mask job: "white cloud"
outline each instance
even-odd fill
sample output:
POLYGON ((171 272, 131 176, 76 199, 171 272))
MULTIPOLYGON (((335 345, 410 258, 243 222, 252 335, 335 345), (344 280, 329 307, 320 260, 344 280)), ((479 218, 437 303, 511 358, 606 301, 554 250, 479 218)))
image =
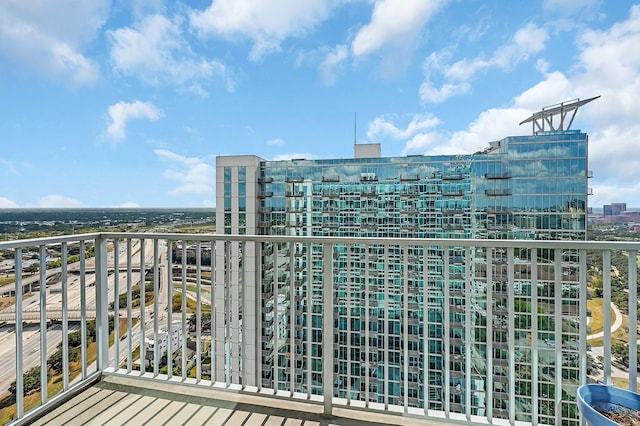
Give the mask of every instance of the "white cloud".
POLYGON ((274 139, 267 141, 267 145, 276 146, 283 146, 285 143, 285 141, 279 138, 275 138, 277 139, 274 139))
POLYGON ((587 122, 590 129, 589 142, 590 166, 595 176, 591 183, 594 187, 593 203, 597 200, 610 202, 632 200, 636 205, 640 205, 640 198, 638 188, 638 171, 640 167, 640 125, 638 121, 638 112, 640 108, 640 99, 637 95, 640 91, 640 52, 637 48, 640 44, 640 5, 635 5, 630 10, 629 18, 604 30, 588 30, 579 39, 580 55, 575 74, 568 78, 572 84, 572 94, 584 97, 602 95, 602 97, 587 106, 578 115, 579 124, 587 122))
POLYGON ((419 90, 420 97, 423 102, 437 103, 442 102, 448 98, 468 92, 470 88, 469 82, 478 72, 493 68, 509 71, 519 64, 528 60, 534 55, 543 50, 549 37, 546 29, 537 26, 533 23, 529 23, 516 31, 511 42, 500 47, 488 59, 481 56, 473 58, 464 58, 451 64, 446 63, 453 53, 448 50, 431 53, 424 62, 425 78, 419 90), (434 79, 439 77, 444 80, 439 87, 433 83, 434 79))
POLYGON ((608 123, 615 122, 626 125, 633 125, 637 123, 637 113, 640 109, 640 99, 637 95, 640 91, 640 49, 636 48, 640 45, 640 4, 631 8, 630 16, 628 20, 613 25, 609 30, 597 31, 592 30, 585 32, 579 41, 581 49, 578 75, 572 79, 576 85, 591 94, 602 95, 602 102, 597 101, 590 110, 594 112, 592 118, 600 123, 608 123))
POLYGON ((450 49, 444 49, 437 52, 432 52, 425 60, 423 66, 425 78, 419 89, 420 99, 424 102, 439 103, 451 97, 465 93, 470 89, 470 85, 466 82, 460 83, 444 83, 439 88, 434 86, 431 80, 431 76, 438 73, 445 68, 445 64, 451 57, 453 53, 450 49))
MULTIPOLYGON (((515 107, 513 108, 502 108, 490 109, 481 113, 471 124, 467 130, 459 131, 452 134, 448 143, 447 148, 452 148, 455 153, 472 153, 487 147, 489 142, 501 139, 508 135, 515 135, 530 134, 530 130, 518 125, 521 121, 532 113, 532 111, 515 107)), ((431 154, 444 153, 441 149, 430 152, 431 154)))
POLYGON ((166 9, 163 0, 131 0, 131 4, 132 12, 133 16, 138 17, 142 17, 149 14, 163 13, 166 9))
POLYGON ((18 174, 18 170, 17 170, 15 162, 7 160, 4 159, 0 157, 0 165, 2 169, 3 172, 9 174, 18 174))
POLYGON ((169 192, 170 195, 199 194, 205 194, 212 193, 215 183, 215 169, 201 158, 189 157, 185 157, 170 151, 162 149, 159 149, 154 151, 158 158, 164 161, 171 163, 170 168, 164 172, 164 177, 168 180, 176 183, 177 187, 169 192))
POLYGON ((491 66, 491 62, 479 57, 471 59, 466 58, 456 62, 442 70, 443 74, 448 81, 465 81, 470 79, 479 71, 487 68, 491 66))
POLYGON ((560 12, 560 13, 568 15, 572 15, 581 10, 586 9, 592 10, 600 4, 602 0, 543 0, 543 8, 552 12, 556 13, 560 12))
POLYGON ((444 135, 437 132, 430 132, 426 133, 420 133, 412 137, 405 145, 402 151, 402 155, 405 155, 417 152, 427 152, 430 147, 442 145, 446 141, 444 135))
POLYGON ((538 58, 536 62, 536 70, 543 74, 544 74, 548 73, 550 66, 550 64, 545 60, 541 58, 538 58))
POLYGON ((515 106, 532 112, 537 111, 551 103, 559 102, 571 99, 573 90, 570 82, 564 74, 556 70, 545 75, 545 79, 533 86, 514 98, 514 102, 515 106))
POLYGON ((115 207, 117 208, 138 208, 142 207, 137 203, 133 202, 125 202, 117 206, 115 207))
POLYGON ((411 47, 420 34, 426 24, 443 5, 444 1, 436 0, 432 1, 418 0, 376 0, 370 22, 359 30, 354 39, 351 46, 352 53, 357 57, 367 55, 387 46, 397 47, 411 47))
POLYGON ((225 65, 220 61, 197 58, 182 33, 182 20, 178 17, 171 20, 161 15, 149 15, 139 22, 132 28, 128 27, 106 32, 112 47, 110 53, 114 69, 124 75, 135 77, 151 85, 166 83, 178 85, 201 96, 206 96, 207 92, 202 86, 206 80, 216 77, 223 81, 227 89, 232 92, 235 88, 235 82, 225 65))
POLYGON ((290 37, 301 37, 311 31, 322 22, 328 18, 333 7, 341 2, 338 0, 212 0, 211 5, 205 11, 193 11, 190 15, 190 25, 201 35, 216 35, 231 39, 249 39, 253 44, 248 57, 252 60, 260 60, 265 56, 279 50, 282 42, 290 37))
POLYGON ((327 53, 319 68, 322 79, 325 84, 329 86, 335 84, 337 77, 337 73, 342 69, 344 61, 348 58, 348 49, 346 45, 338 45, 327 53))
POLYGON ((638 201, 638 194, 640 194, 640 183, 630 182, 625 185, 612 185, 606 184, 593 186, 593 195, 590 199, 589 202, 591 206, 601 206, 607 204, 622 202, 627 202, 630 207, 636 208, 639 206, 638 201))
POLYGON ((418 132, 407 141, 402 151, 403 155, 417 153, 430 155, 459 154, 470 154, 488 147, 488 142, 501 139, 506 135, 529 134, 529 130, 519 126, 518 123, 531 114, 530 110, 514 107, 515 108, 492 109, 482 112, 470 125, 468 129, 457 131, 451 134, 443 131, 435 130, 427 132, 418 132))
POLYGON ((395 141, 402 141, 406 143, 402 151, 402 155, 419 152, 424 152, 430 149, 434 149, 441 144, 447 141, 447 137, 439 132, 431 130, 440 125, 440 119, 431 115, 414 115, 405 128, 399 128, 392 122, 398 117, 378 117, 369 123, 367 133, 368 140, 377 140, 389 138, 395 141))
POLYGON ((126 126, 128 121, 132 119, 139 119, 144 118, 153 121, 157 121, 164 114, 151 103, 143 102, 137 100, 131 103, 124 102, 122 101, 110 106, 108 110, 109 117, 111 121, 107 129, 107 134, 112 138, 116 140, 121 140, 125 138, 126 134, 126 126))
POLYGON ((381 137, 387 136, 397 140, 402 139, 406 139, 418 133, 436 126, 440 123, 439 119, 430 115, 415 115, 405 129, 401 129, 395 126, 394 124, 383 117, 378 117, 368 124, 367 137, 372 140, 381 137))
POLYGON ((0 197, 0 208, 19 208, 19 205, 13 201, 9 199, 4 197, 0 197))
MULTIPOLYGON (((635 94, 640 93, 640 51, 635 47, 640 45, 640 6, 633 6, 627 19, 603 30, 589 30, 579 35, 579 57, 574 67, 566 74, 559 71, 548 71, 548 63, 538 64, 538 69, 545 74, 540 81, 514 98, 511 107, 492 109, 481 113, 468 128, 449 135, 438 132, 420 133, 407 142, 403 152, 422 152, 428 154, 470 153, 486 146, 487 141, 500 139, 506 135, 531 134, 531 125, 518 126, 518 123, 543 107, 558 102, 601 95, 602 97, 580 109, 571 128, 586 130, 589 134, 589 166, 596 176, 590 182, 594 189, 594 195, 589 201, 593 205, 624 201, 640 206, 640 187, 636 173, 640 168, 640 123, 637 118, 637 113, 640 109, 640 98, 635 94)), ((533 43, 533 52, 541 46, 533 43)))
POLYGON ((55 194, 40 198, 37 203, 36 207, 41 208, 80 208, 84 207, 83 203, 73 198, 55 194))
POLYGON ((471 86, 467 83, 461 83, 457 84, 447 83, 439 87, 435 87, 429 80, 425 80, 421 85, 419 91, 420 97, 423 102, 440 103, 454 96, 468 92, 471 86))
POLYGON ((281 154, 276 156, 271 159, 271 161, 287 161, 295 159, 304 159, 308 160, 315 159, 318 157, 316 155, 309 153, 290 153, 288 154, 281 154))
POLYGON ((516 31, 512 42, 498 49, 490 60, 490 64, 496 66, 501 69, 507 70, 512 69, 516 65, 527 60, 532 56, 543 50, 549 38, 548 32, 545 28, 541 28, 532 23, 530 23, 516 31))
POLYGON ((612 125, 590 133, 590 145, 589 149, 590 159, 589 167, 594 171, 596 181, 603 185, 607 183, 620 182, 622 187, 638 181, 638 170, 640 170, 640 155, 638 148, 640 144, 640 123, 633 126, 623 127, 612 125))
POLYGON ((52 79, 78 85, 91 84, 99 79, 99 68, 97 64, 83 55, 82 51, 96 36, 108 17, 109 0, 84 1, 80 0, 62 0, 54 2, 43 0, 26 1, 14 0, 0 1, 0 62, 11 63, 31 68, 52 79))

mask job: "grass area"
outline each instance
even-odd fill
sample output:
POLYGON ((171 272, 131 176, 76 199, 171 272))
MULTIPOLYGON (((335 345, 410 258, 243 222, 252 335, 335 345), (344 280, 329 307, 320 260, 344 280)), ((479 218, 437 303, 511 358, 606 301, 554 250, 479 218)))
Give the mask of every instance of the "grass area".
MULTIPOLYGON (((203 303, 208 303, 206 302, 210 301, 211 293, 210 291, 205 290, 201 288, 201 296, 203 303)), ((187 291, 195 293, 197 293, 197 286, 195 285, 187 285, 186 287, 187 291)))
MULTIPOLYGON (((587 300, 587 308, 591 313, 591 318, 589 324, 591 330, 591 334, 599 332, 603 330, 604 309, 603 302, 603 298, 593 299, 587 300)), ((611 314, 611 325, 615 320, 615 314, 612 309, 611 314)))
POLYGON ((0 309, 5 309, 14 305, 15 303, 15 297, 3 297, 1 298, 0 299, 0 309))
POLYGON ((201 277, 202 279, 206 279, 210 281, 212 278, 212 272, 208 271, 202 271, 201 273, 201 277))
MULTIPOLYGON (((628 316, 623 314, 623 319, 621 327, 616 330, 611 336, 611 343, 628 343, 629 337, 628 338, 629 328, 629 321, 628 316)), ((594 339, 588 340, 588 343, 593 346, 603 346, 604 338, 594 339)), ((615 316, 612 311, 612 324, 613 324, 615 316)))
MULTIPOLYGON (((56 375, 52 376, 47 386, 47 393, 49 398, 53 397, 61 391, 63 387, 63 377, 60 373, 56 375)), ((29 394, 24 397, 24 413, 40 405, 40 390, 29 394)), ((10 406, 0 409, 0 424, 6 424, 15 418, 16 412, 16 407, 14 403, 10 406)), ((81 374, 81 360, 69 363, 70 382, 76 377, 81 374)), ((96 359, 97 344, 93 341, 87 348, 87 363, 90 364, 96 359)), ((11 395, 7 393, 7 397, 11 397, 11 395)))
MULTIPOLYGON (((172 301, 172 309, 174 313, 178 313, 182 311, 182 294, 174 294, 172 301)), ((186 313, 196 313, 197 303, 193 300, 187 297, 186 302, 186 313)), ((211 313, 211 306, 203 303, 201 307, 201 313, 211 313)))
MULTIPOLYGON (((127 318, 120 318, 119 323, 119 336, 123 336, 127 333, 128 329, 127 324, 127 318)), ((110 333, 109 340, 109 346, 111 347, 114 343, 115 339, 115 335, 114 333, 110 333)), ((132 327, 135 327, 139 321, 139 318, 132 318, 132 327)))
MULTIPOLYGON (((613 385, 623 389, 629 389, 629 380, 625 378, 612 377, 612 381, 613 385)), ((640 389, 640 380, 638 380, 638 384, 637 388, 640 389)))
MULTIPOLYGON (((131 291, 132 289, 132 296, 131 307, 132 309, 140 307, 140 294, 139 294, 142 289, 141 285, 133 285, 131 291)), ((153 290, 145 292, 145 306, 149 306, 153 305, 155 294, 153 290)), ((126 308, 125 299, 127 293, 125 291, 120 294, 119 299, 120 301, 120 297, 123 297, 123 301, 119 302, 121 310, 122 309, 126 308)), ((152 285, 152 281, 145 281, 145 290, 148 286, 152 285)), ((111 305, 110 310, 114 307, 111 305)))
POLYGON ((191 224, 176 226, 175 229, 177 232, 186 233, 203 234, 201 233, 215 233, 216 230, 215 223, 208 223, 193 225, 191 224))
POLYGON ((0 277, 0 287, 7 285, 12 284, 15 282, 15 278, 12 276, 9 276, 5 277, 0 277))

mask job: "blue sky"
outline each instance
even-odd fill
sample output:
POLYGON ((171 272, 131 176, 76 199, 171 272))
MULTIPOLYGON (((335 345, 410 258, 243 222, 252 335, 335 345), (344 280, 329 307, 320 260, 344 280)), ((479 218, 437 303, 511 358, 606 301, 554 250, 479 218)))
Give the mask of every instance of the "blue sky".
POLYGON ((353 157, 354 116, 357 112, 357 142, 381 142, 383 155, 472 153, 505 136, 531 133, 531 126, 517 124, 544 106, 577 98, 603 96, 580 110, 574 126, 590 134, 591 207, 618 201, 640 208, 640 25, 640 6, 630 1, 558 0, 491 2, 476 0, 202 0, 181 3, 157 0, 1 0, 0 13, 0 208, 72 207, 202 207, 215 205, 215 156, 252 153, 267 159, 353 157))

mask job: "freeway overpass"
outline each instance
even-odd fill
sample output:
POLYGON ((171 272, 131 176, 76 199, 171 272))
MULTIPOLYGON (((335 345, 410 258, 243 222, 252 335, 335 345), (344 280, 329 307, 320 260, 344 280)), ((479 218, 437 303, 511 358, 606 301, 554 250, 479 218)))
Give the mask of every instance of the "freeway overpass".
MULTIPOLYGON (((40 321, 40 310, 30 310, 22 313, 22 319, 26 322, 36 322, 40 321)), ((5 311, 0 312, 0 322, 15 323, 15 311, 9 311, 5 310, 5 311)), ((46 316, 47 320, 62 320, 62 309, 55 310, 49 309, 46 312, 46 316)), ((70 320, 78 320, 82 319, 82 310, 67 310, 67 318, 70 320)), ((85 310, 85 318, 90 319, 95 319, 96 315, 95 309, 85 310)))
MULTIPOLYGON (((39 289, 40 283, 39 284, 40 276, 39 272, 32 275, 23 276, 22 283, 23 293, 33 292, 39 289)), ((0 287, 0 297, 5 296, 10 296, 14 295, 15 289, 15 283, 11 283, 0 287)), ((46 279, 47 281, 52 278, 57 274, 61 274, 61 268, 53 268, 46 271, 46 279)), ((72 275, 80 275, 81 271, 79 267, 72 267, 67 270, 67 274, 72 275)), ((95 274, 95 267, 87 265, 84 270, 85 274, 95 274)), ((132 266, 131 273, 140 272, 140 266, 138 265, 132 266)), ((118 268, 121 273, 129 272, 126 266, 121 266, 118 268)), ((109 274, 113 274, 116 269, 112 266, 107 268, 109 274)), ((148 271, 152 268, 146 265, 145 270, 148 271)))

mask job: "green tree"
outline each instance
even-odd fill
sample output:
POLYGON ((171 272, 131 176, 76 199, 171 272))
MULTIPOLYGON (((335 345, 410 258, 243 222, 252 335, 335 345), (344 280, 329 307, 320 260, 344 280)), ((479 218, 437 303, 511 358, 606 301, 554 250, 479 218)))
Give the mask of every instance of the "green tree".
POLYGON ((62 373, 63 369, 62 350, 57 350, 47 361, 48 368, 52 370, 54 374, 58 374, 62 373))
POLYGON ((629 349, 628 344, 624 343, 615 343, 611 345, 611 352, 613 357, 619 362, 628 367, 629 357, 629 349))
MULTIPOLYGON (((206 313, 201 313, 201 330, 203 331, 207 331, 211 329, 211 314, 208 312, 204 312, 206 313)), ((190 316, 189 320, 189 324, 190 328, 195 329, 196 323, 196 315, 195 313, 190 316)))
POLYGON ((601 276, 594 276, 591 280, 590 286, 594 289, 594 297, 599 298, 603 297, 603 280, 601 276))
MULTIPOLYGON (((40 387, 40 375, 41 371, 40 366, 37 366, 32 368, 23 374, 23 395, 26 395, 40 387)), ((15 400, 17 393, 17 385, 14 380, 9 387, 9 391, 12 395, 15 400)), ((48 379, 51 375, 48 373, 48 379)))

